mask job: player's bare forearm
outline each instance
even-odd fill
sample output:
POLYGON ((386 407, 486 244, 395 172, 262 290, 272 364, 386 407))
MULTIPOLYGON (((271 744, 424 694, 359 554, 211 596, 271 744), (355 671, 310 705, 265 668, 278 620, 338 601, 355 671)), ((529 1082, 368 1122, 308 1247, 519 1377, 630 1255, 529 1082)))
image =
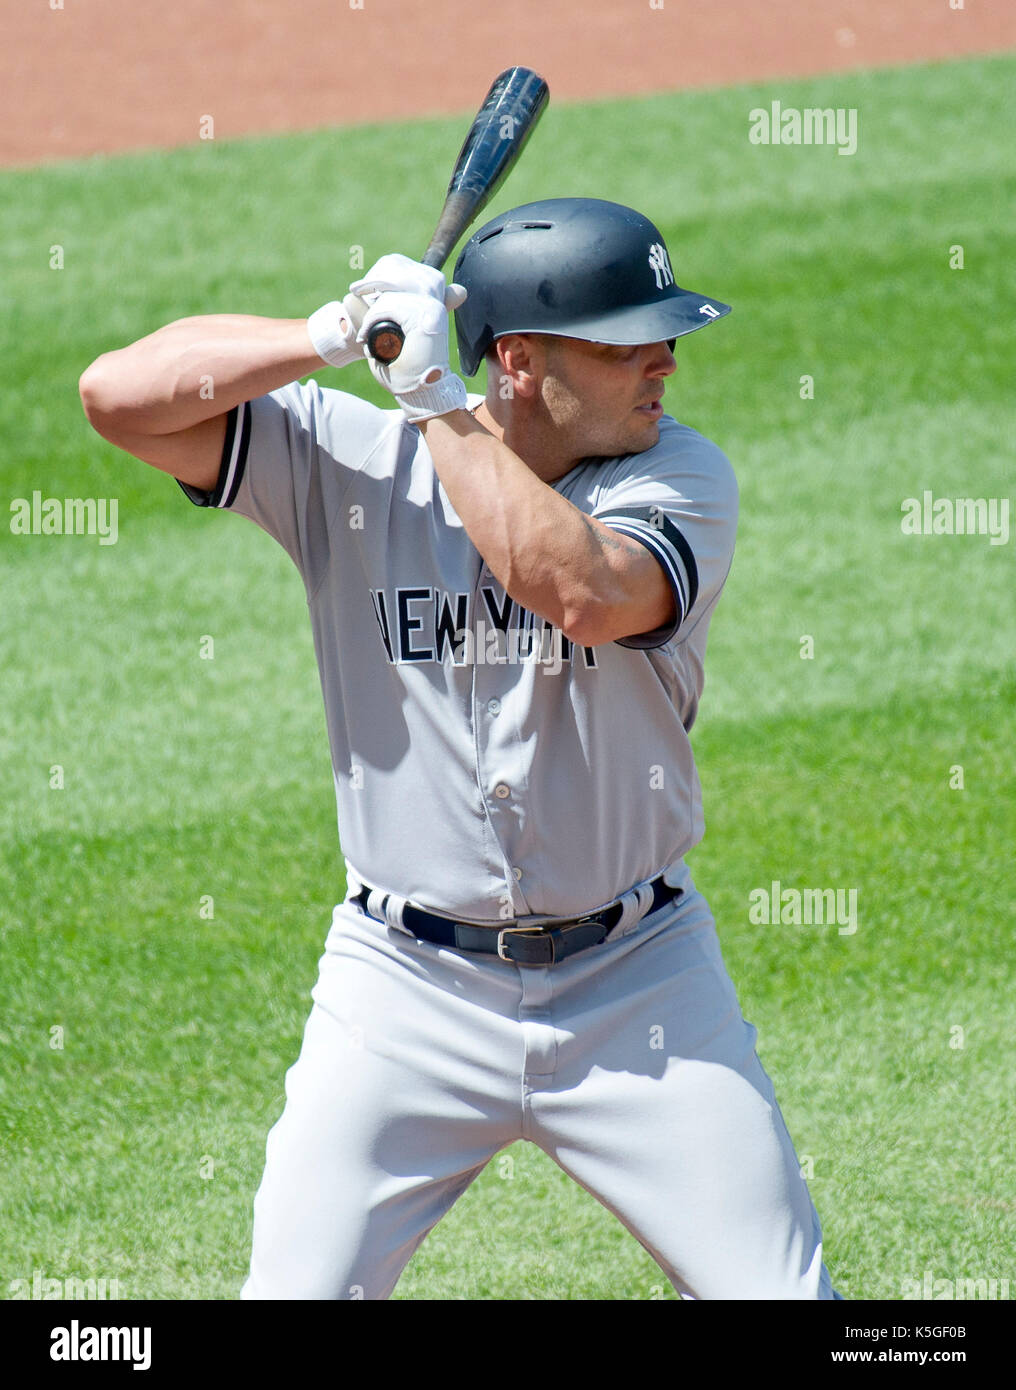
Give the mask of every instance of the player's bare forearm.
POLYGON ((456 411, 421 423, 439 477, 471 540, 507 593, 521 605, 554 623, 572 642, 592 647, 634 633, 656 629, 673 618, 674 600, 661 567, 646 548, 590 518, 535 475, 521 459, 465 411, 456 411))
POLYGON ((308 337, 305 319, 284 320, 242 315, 212 315, 182 319, 170 324, 128 346, 99 356, 83 373, 80 384, 81 397, 91 423, 102 433, 120 432, 134 436, 159 436, 183 431, 230 410, 241 402, 265 394, 324 366, 308 337))

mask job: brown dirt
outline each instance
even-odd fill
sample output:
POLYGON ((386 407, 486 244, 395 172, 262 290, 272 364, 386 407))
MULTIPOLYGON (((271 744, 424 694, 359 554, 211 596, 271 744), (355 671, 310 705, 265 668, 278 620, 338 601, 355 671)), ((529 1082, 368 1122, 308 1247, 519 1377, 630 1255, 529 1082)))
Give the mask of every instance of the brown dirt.
POLYGON ((554 100, 585 99, 1016 49, 1016 6, 1009 0, 966 0, 962 10, 950 10, 949 0, 584 0, 315 0, 16 0, 10 0, 0 21, 0 164, 20 164, 143 147, 182 145, 198 138, 202 117, 213 116, 215 138, 407 117, 415 114, 473 110, 499 68, 519 62, 535 67, 548 79, 554 100))

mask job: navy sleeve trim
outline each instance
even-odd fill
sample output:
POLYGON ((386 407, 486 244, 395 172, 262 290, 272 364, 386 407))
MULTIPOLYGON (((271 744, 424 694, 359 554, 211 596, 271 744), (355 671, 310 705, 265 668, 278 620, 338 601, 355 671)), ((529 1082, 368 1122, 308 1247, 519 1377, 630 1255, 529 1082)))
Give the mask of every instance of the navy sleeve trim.
POLYGON ((675 597, 676 617, 671 624, 648 633, 636 634, 617 640, 619 645, 640 649, 651 649, 663 645, 674 636, 697 599, 699 588, 699 577, 693 553, 686 539, 677 526, 656 507, 622 507, 596 517, 604 525, 637 541, 651 551, 663 568, 675 597))
POLYGON ((250 402, 245 402, 228 412, 226 432, 217 482, 213 490, 208 492, 178 480, 179 485, 188 498, 197 506, 229 509, 233 504, 245 471, 250 441, 251 423, 250 402))

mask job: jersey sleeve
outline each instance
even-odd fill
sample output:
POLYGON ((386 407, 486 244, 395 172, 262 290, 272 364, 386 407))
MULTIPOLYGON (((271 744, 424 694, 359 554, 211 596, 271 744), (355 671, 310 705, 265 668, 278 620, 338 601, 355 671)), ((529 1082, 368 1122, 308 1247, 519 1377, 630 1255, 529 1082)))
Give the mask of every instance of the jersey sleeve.
POLYGON ((314 380, 302 385, 296 383, 243 403, 229 412, 218 481, 210 493, 181 482, 182 491, 198 506, 224 509, 249 518, 278 541, 291 557, 311 589, 328 564, 329 528, 353 475, 360 469, 393 419, 402 419, 345 393, 320 388, 314 380))
POLYGON ((738 512, 738 491, 734 471, 725 454, 715 444, 687 427, 672 422, 658 444, 644 453, 626 456, 612 472, 591 514, 603 524, 645 546, 660 563, 675 599, 676 615, 673 623, 655 630, 618 639, 618 645, 639 649, 653 649, 688 636, 702 616, 713 608, 724 585, 733 558, 738 512))

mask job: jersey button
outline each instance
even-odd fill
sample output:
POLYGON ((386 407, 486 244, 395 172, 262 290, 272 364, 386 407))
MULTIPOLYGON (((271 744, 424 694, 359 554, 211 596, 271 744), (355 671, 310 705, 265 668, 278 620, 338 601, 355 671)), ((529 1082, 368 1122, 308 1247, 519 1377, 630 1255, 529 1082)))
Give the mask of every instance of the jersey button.
POLYGON ((512 872, 517 882, 523 878, 523 870, 519 867, 513 867, 512 872))
POLYGON ((501 712, 501 703, 498 699, 494 698, 487 701, 487 707, 488 713, 495 716, 501 712))
POLYGON ((511 794, 511 789, 506 783, 500 783, 495 786, 494 792, 495 796, 500 799, 507 799, 511 794))

